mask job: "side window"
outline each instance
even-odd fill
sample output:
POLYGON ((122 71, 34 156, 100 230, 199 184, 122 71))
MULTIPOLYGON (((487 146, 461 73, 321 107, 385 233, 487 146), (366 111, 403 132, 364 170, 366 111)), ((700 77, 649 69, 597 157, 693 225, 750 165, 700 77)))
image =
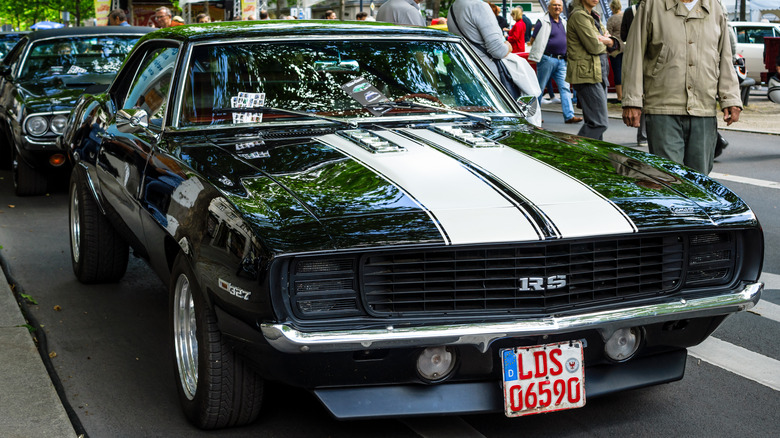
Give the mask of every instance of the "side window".
POLYGON ((127 96, 124 102, 123 109, 144 109, 148 113, 150 127, 161 127, 165 114, 179 48, 163 47, 151 50, 145 54, 143 59, 129 89, 127 96))
POLYGON ((747 38, 746 31, 744 28, 738 28, 737 31, 737 42, 740 43, 747 43, 749 42, 747 38))

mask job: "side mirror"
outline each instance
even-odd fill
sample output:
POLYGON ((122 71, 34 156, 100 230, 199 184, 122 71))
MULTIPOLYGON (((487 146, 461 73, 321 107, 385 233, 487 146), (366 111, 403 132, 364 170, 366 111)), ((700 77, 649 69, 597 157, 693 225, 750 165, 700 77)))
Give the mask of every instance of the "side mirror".
POLYGON ((528 95, 521 95, 517 100, 518 106, 520 107, 521 115, 526 118, 529 118, 535 115, 538 110, 539 104, 538 106, 537 97, 528 95))
POLYGON ((0 64, 0 77, 6 77, 10 75, 11 73, 11 67, 7 65, 3 64, 0 64))
POLYGON ((148 126, 148 114, 146 110, 140 109, 120 109, 116 115, 116 119, 117 129, 121 132, 131 134, 142 132, 150 133, 148 126))

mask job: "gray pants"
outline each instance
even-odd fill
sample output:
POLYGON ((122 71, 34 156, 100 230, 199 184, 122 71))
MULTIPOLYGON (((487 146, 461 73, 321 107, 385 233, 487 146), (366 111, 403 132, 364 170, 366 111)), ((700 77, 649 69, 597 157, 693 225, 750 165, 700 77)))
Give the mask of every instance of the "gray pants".
POLYGON ((678 163, 683 164, 705 174, 709 174, 713 167, 715 146, 717 141, 717 117, 697 117, 691 116, 646 114, 647 134, 649 151, 656 155, 670 159, 678 163))
POLYGON ((578 133, 578 135, 603 141, 603 135, 608 127, 607 84, 602 82, 597 84, 577 84, 574 86, 577 93, 577 98, 582 108, 584 123, 578 133))

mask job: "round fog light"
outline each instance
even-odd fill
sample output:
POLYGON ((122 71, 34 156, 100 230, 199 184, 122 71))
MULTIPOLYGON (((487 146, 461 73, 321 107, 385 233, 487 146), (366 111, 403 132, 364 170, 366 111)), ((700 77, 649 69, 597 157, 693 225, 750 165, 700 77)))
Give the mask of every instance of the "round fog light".
POLYGON ((417 369, 420 376, 429 381, 436 381, 444 379, 453 371, 455 363, 455 358, 453 353, 446 347, 430 347, 425 349, 418 358, 417 363, 417 369))
POLYGON ((612 360, 620 362, 628 360, 635 354, 639 347, 641 339, 641 333, 639 328, 623 328, 615 331, 605 344, 605 353, 612 360))

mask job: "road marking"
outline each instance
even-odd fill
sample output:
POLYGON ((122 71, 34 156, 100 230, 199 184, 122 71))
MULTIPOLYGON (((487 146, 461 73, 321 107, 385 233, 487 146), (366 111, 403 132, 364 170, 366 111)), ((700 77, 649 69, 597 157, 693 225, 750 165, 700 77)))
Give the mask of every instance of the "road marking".
POLYGON ((765 289, 776 289, 780 290, 780 275, 762 272, 759 280, 765 284, 765 289))
POLYGON ((725 180, 740 183, 753 185, 763 187, 769 188, 780 189, 780 182, 769 181, 745 177, 738 176, 736 175, 724 174, 716 172, 712 172, 708 175, 712 178, 725 180))
POLYGON ((423 438, 449 438, 453 437, 466 438, 486 438, 482 434, 460 417, 428 417, 424 418, 407 418, 400 421, 423 438))
POLYGON ((711 336, 699 345, 688 349, 690 355, 743 377, 752 380, 780 392, 780 361, 762 355, 733 344, 718 339, 711 336))

